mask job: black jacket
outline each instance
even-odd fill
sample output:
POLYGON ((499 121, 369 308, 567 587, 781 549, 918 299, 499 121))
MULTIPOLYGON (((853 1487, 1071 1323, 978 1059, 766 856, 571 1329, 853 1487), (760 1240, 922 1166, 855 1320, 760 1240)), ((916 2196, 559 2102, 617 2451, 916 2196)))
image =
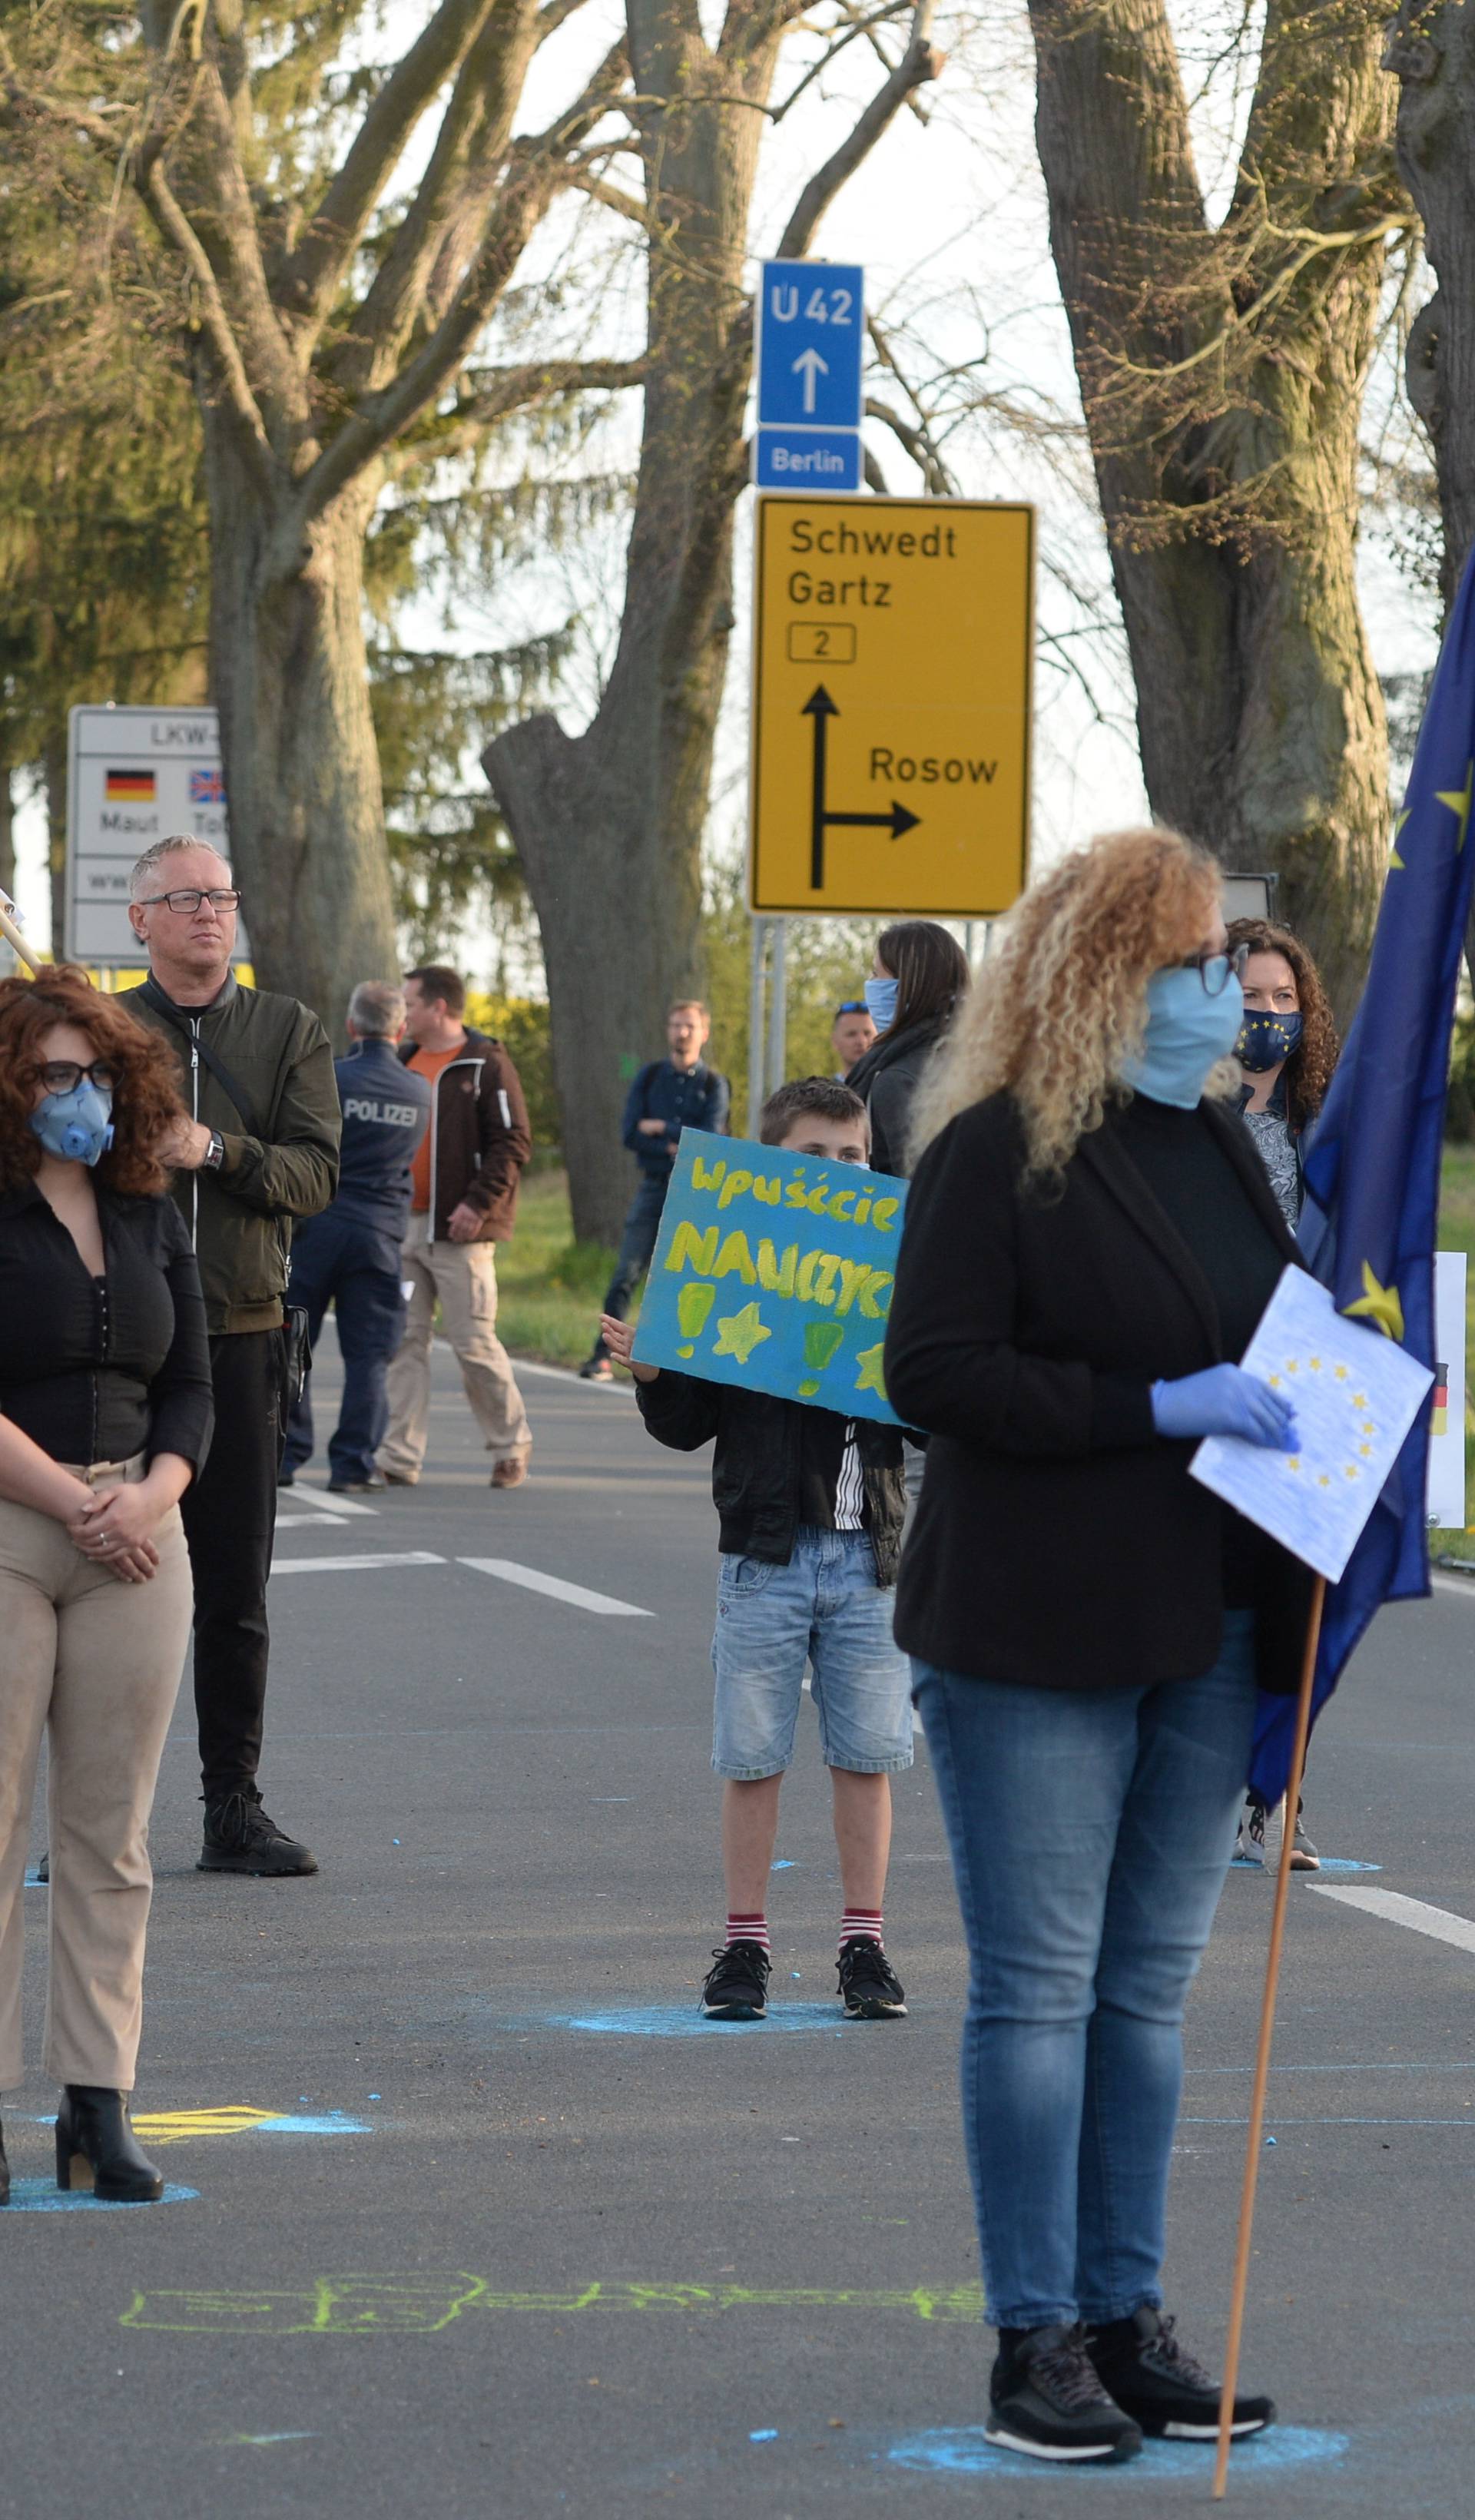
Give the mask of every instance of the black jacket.
MULTIPOLYGON (((804 1404, 673 1372, 663 1368, 654 1382, 636 1382, 637 1400, 650 1433, 674 1450, 693 1452, 716 1438, 711 1486, 720 1520, 719 1551, 779 1564, 790 1563, 800 1519, 800 1439, 804 1404)), ((878 1584, 884 1588, 895 1584, 906 1500, 901 1430, 876 1420, 858 1418, 855 1422, 878 1584)))
POLYGON ((872 1132, 871 1164, 873 1170, 904 1177, 911 1171, 908 1143, 913 1102, 920 1081, 946 1030, 949 1017, 941 1013, 875 1040, 844 1080, 867 1103, 872 1132))
POLYGON ((700 1060, 691 1069, 679 1070, 668 1057, 642 1066, 631 1085, 622 1119, 622 1143, 634 1153, 644 1174, 665 1183, 670 1177, 684 1126, 714 1134, 727 1133, 731 1093, 727 1079, 700 1060), (641 1120, 658 1117, 667 1122, 667 1133, 659 1137, 640 1131, 641 1120))
POLYGON ((186 1458, 198 1473, 207 1456, 213 1416, 210 1362, 199 1273, 183 1221, 169 1196, 124 1196, 97 1179, 96 1193, 106 1265, 104 1284, 93 1280, 70 1235, 33 1183, 0 1193, 0 1412, 54 1460, 81 1466, 166 1452, 186 1458))
MULTIPOLYGON (((1222 1506, 1186 1470, 1195 1445, 1156 1436, 1149 1385, 1205 1369, 1224 1357, 1217 1306, 1202 1274, 1119 1140, 1111 1118, 1081 1141, 1053 1203, 1019 1190, 1022 1133, 1010 1100, 999 1094, 958 1116, 925 1152, 912 1187, 886 1342, 885 1377, 893 1406, 933 1434, 923 1490, 902 1570, 895 1633, 908 1652, 964 1675, 1061 1688, 1154 1683, 1202 1674, 1216 1661, 1223 1624, 1222 1506)), ((1281 1691, 1296 1687, 1310 1602, 1311 1572, 1274 1545, 1263 1552, 1255 1641, 1261 1685, 1281 1691)), ((1201 1105, 1258 1215, 1288 1262, 1298 1257, 1249 1137, 1231 1111, 1201 1105)))

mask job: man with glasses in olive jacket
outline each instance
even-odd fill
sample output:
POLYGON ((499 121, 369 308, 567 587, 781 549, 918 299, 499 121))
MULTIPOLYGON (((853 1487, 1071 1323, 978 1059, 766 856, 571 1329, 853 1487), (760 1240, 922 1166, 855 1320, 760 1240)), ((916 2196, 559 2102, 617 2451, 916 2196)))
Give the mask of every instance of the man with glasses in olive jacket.
POLYGON ((205 1299, 218 1441, 181 1504, 195 1585, 195 1687, 205 1810, 201 1869, 260 1874, 313 1874, 316 1858, 269 1820, 256 1787, 269 1651, 266 1602, 290 1377, 285 1298, 293 1219, 316 1215, 332 1200, 337 1181, 340 1118, 331 1045, 317 1016, 292 998, 240 987, 232 971, 240 898, 228 865, 208 843, 184 833, 156 842, 132 869, 129 917, 150 963, 150 979, 117 1001, 171 1043, 179 1061, 189 1118, 166 1152, 176 1171, 174 1192, 194 1240, 205 1299))

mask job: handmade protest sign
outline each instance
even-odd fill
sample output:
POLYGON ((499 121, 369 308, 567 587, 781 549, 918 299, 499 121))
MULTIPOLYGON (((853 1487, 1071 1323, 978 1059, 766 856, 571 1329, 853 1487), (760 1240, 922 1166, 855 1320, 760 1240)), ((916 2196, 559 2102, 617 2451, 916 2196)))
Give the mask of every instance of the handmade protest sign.
POLYGON ((908 1192, 906 1182, 857 1166, 820 1162, 783 1150, 686 1129, 681 1138, 636 1335, 633 1355, 642 1362, 859 1417, 899 1423, 885 1396, 881 1355, 908 1192))
POLYGON ((1300 1269, 1287 1267, 1241 1360, 1242 1367, 1292 1400, 1298 1446, 1291 1454, 1218 1435, 1203 1440, 1189 1464, 1192 1475, 1331 1582, 1339 1580, 1434 1377, 1393 1338, 1337 1314, 1330 1292, 1300 1269))

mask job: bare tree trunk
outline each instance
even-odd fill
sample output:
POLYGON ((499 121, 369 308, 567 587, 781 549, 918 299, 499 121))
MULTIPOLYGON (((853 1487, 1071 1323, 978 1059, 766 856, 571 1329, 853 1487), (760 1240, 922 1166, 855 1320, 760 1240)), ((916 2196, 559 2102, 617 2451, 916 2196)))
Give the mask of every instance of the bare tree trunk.
POLYGON ((603 702, 586 733, 572 740, 546 714, 495 738, 482 762, 525 869, 542 932, 554 1017, 553 1043, 577 1235, 613 1241, 631 1192, 630 1161, 618 1139, 626 1061, 657 1052, 667 999, 701 987, 699 855, 731 630, 733 505, 741 483, 741 417, 749 371, 741 278, 761 118, 779 47, 772 32, 744 55, 715 56, 671 0, 630 0, 629 20, 635 90, 663 102, 648 111, 648 206, 663 235, 648 259, 649 336, 662 354, 647 387, 643 443, 618 650, 603 702))
POLYGON ((1378 15, 1364 0, 1272 0, 1235 201, 1219 232, 1209 230, 1194 167, 1185 101, 1163 0, 1030 0, 1039 66, 1038 142, 1050 199, 1052 248, 1066 306, 1136 683, 1143 771, 1154 814, 1211 845, 1230 870, 1278 873, 1281 915, 1307 938, 1344 1016, 1360 989, 1381 882, 1388 811, 1386 723, 1355 591, 1358 432, 1388 231, 1398 213, 1389 169, 1390 87, 1377 68, 1378 15))
POLYGON ((1443 588, 1447 609, 1475 538, 1475 26, 1469 10, 1437 0, 1406 0, 1389 34, 1383 62, 1401 81, 1397 130, 1399 164, 1423 222, 1426 255, 1438 279, 1438 289, 1414 321, 1408 347, 1407 373, 1409 397, 1433 443, 1444 533, 1443 588))
POLYGON ((212 531, 210 688, 219 715, 233 858, 243 889, 254 966, 262 984, 303 999, 340 1040, 349 993, 358 980, 394 977, 399 968, 386 854, 379 760, 369 704, 362 597, 363 539, 380 486, 377 473, 364 474, 305 526, 285 498, 276 508, 239 459, 236 440, 206 414, 205 473, 212 531))

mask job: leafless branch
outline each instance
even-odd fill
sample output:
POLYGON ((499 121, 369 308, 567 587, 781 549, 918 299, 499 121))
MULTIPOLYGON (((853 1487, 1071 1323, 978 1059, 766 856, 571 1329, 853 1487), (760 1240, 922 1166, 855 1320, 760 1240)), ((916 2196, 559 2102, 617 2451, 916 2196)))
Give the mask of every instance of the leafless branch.
POLYGON ((870 152, 914 89, 940 74, 943 58, 932 47, 928 38, 934 0, 916 0, 907 54, 862 112, 845 141, 814 174, 804 188, 780 241, 777 253, 782 260, 806 256, 820 223, 833 200, 870 152))
POLYGON ((202 323, 225 391, 250 453, 252 464, 263 486, 270 486, 275 471, 270 438, 247 376, 237 337, 225 308, 213 267, 198 235, 172 193, 159 158, 155 158, 144 178, 143 193, 159 232, 181 256, 198 290, 202 323))

